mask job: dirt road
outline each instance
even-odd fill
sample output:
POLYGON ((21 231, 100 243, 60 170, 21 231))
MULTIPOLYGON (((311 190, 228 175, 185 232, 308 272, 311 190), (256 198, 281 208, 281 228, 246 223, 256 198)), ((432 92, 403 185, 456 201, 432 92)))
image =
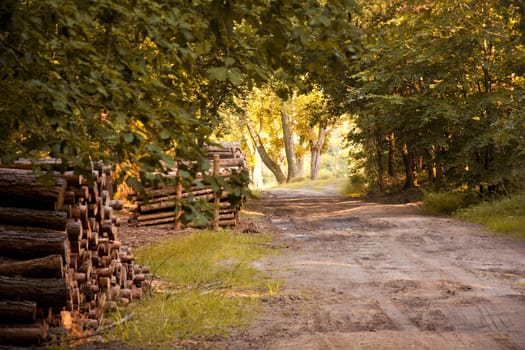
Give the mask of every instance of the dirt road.
POLYGON ((263 200, 249 202, 245 210, 260 230, 273 232, 284 247, 281 254, 261 263, 259 268, 270 270, 274 276, 283 280, 280 296, 267 298, 261 314, 248 330, 237 333, 229 341, 210 344, 212 348, 239 349, 525 349, 525 242, 506 237, 491 235, 481 227, 447 218, 425 215, 413 204, 393 205, 368 203, 318 192, 279 189, 267 191, 263 200))

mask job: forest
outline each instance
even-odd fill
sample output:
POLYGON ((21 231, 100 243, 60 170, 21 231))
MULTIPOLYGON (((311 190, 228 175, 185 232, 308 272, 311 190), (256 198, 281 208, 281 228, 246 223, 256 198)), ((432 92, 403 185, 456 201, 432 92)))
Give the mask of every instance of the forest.
POLYGON ((302 2, 274 0, 169 0, 157 2, 138 0, 26 0, 4 0, 0 5, 0 157, 4 164, 19 158, 55 157, 82 169, 94 159, 116 164, 122 180, 139 189, 153 171, 189 160, 199 165, 180 169, 182 182, 187 184, 205 163, 203 146, 221 140, 241 141, 249 155, 252 168, 259 157, 278 183, 319 176, 321 160, 334 133, 345 131, 341 149, 348 150, 346 175, 366 184, 367 191, 403 190, 425 184, 436 190, 462 188, 485 192, 510 193, 521 186, 525 165, 525 3, 519 0, 370 0, 306 0, 302 2))

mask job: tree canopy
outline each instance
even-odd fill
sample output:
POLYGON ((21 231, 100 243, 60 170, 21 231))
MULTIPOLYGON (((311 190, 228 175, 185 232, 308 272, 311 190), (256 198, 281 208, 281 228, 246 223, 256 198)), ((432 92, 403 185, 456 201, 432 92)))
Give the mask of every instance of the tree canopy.
POLYGON ((266 79, 271 72, 279 70, 295 85, 297 76, 312 70, 328 69, 335 56, 343 66, 352 43, 349 39, 351 21, 339 22, 340 17, 350 18, 356 5, 350 0, 324 2, 311 0, 300 3, 268 0, 244 1, 212 0, 189 1, 91 0, 49 0, 37 1, 7 0, 0 5, 0 89, 3 97, 0 102, 0 156, 4 162, 20 157, 37 158, 48 154, 74 164, 87 164, 90 159, 102 159, 114 162, 130 162, 144 170, 158 167, 158 161, 162 160, 169 164, 179 160, 200 158, 202 145, 221 121, 217 110, 241 91, 266 79), (339 29, 344 35, 332 36, 339 29))
POLYGON ((349 103, 357 115, 358 132, 349 136, 355 141, 364 144, 367 150, 365 155, 374 170, 370 173, 382 189, 385 175, 382 165, 383 158, 392 151, 401 154, 406 188, 415 185, 419 174, 427 174, 435 184, 463 183, 475 186, 500 182, 524 165, 523 143, 525 133, 524 114, 525 60, 524 41, 525 5, 516 1, 423 1, 373 1, 365 3, 360 25, 365 34, 367 51, 362 58, 362 68, 347 85, 352 92, 349 103))
MULTIPOLYGON (((208 142, 214 131, 223 130, 222 110, 236 111, 236 103, 270 80, 281 81, 276 97, 285 100, 322 93, 323 105, 308 104, 310 123, 299 123, 299 114, 281 107, 279 118, 299 127, 292 132, 306 134, 309 127, 311 150, 327 125, 345 113, 354 115, 355 129, 348 139, 361 145, 361 156, 369 178, 383 190, 386 178, 402 178, 406 187, 414 186, 424 173, 435 185, 453 182, 475 185, 499 182, 525 166, 524 90, 525 86, 525 5, 519 0, 464 0, 460 1, 396 0, 383 1, 323 0, 290 1, 274 0, 169 0, 157 2, 141 0, 4 0, 0 5, 0 157, 4 163, 20 157, 52 156, 83 167, 94 159, 137 167, 144 174, 159 167, 160 160, 169 165, 182 160, 203 160, 202 145, 208 142)), ((265 121, 263 127, 270 128, 273 122, 265 121)), ((304 152, 298 140, 297 151, 304 152)))

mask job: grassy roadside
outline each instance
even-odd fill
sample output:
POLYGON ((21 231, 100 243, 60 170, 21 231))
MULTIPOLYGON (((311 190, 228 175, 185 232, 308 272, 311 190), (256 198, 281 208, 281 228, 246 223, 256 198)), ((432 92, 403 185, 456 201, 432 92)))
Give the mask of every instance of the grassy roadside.
POLYGON ((487 226, 493 231, 500 234, 506 234, 525 239, 525 193, 515 195, 497 201, 487 202, 483 202, 479 204, 458 210, 455 214, 457 218, 468 221, 482 224, 487 226))
POLYGON ((108 340, 149 348, 174 348, 178 344, 192 338, 220 335, 225 336, 232 327, 241 327, 247 324, 255 313, 260 303, 260 298, 278 291, 279 281, 273 280, 253 267, 253 261, 277 252, 271 246, 271 236, 237 234, 227 231, 216 232, 206 231, 199 231, 138 250, 136 254, 139 264, 149 265, 155 276, 151 293, 148 297, 125 308, 125 314, 114 314, 115 320, 124 319, 130 314, 134 314, 130 320, 119 325, 107 335, 108 340))
POLYGON ((472 198, 472 194, 457 192, 447 192, 443 193, 426 193, 423 208, 426 212, 434 214, 443 214, 452 215, 461 220, 482 224, 490 228, 494 232, 500 234, 505 234, 525 239, 525 193, 518 193, 506 198, 478 203, 480 202, 472 198))

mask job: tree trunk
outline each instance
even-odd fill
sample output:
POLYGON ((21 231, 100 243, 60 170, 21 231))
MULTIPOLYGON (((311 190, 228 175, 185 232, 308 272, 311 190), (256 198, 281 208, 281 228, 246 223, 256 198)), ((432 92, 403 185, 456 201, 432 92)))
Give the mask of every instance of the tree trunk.
POLYGON ((384 178, 383 153, 383 149, 382 144, 383 138, 381 133, 380 130, 376 130, 375 140, 376 156, 376 160, 378 175, 377 173, 378 186, 378 190, 379 192, 383 192, 385 187, 384 182, 384 178))
POLYGON ((273 160, 271 158, 267 152, 259 136, 255 131, 252 126, 249 118, 245 118, 246 125, 250 135, 261 158, 263 162, 273 174, 280 185, 286 182, 286 177, 282 171, 279 165, 273 160))
POLYGON ((9 276, 15 276, 49 278, 64 278, 64 265, 62 257, 58 253, 41 258, 5 263, 0 264, 0 275, 9 276))
POLYGON ((311 160, 310 179, 313 180, 317 179, 319 176, 321 158, 321 154, 326 138, 327 131, 326 126, 320 124, 318 134, 318 139, 315 141, 310 141, 311 156, 311 160))
POLYGON ((4 224, 19 226, 27 226, 38 227, 53 230, 65 230, 67 219, 67 213, 54 211, 19 208, 7 207, 0 207, 0 222, 4 224))
POLYGON ((388 174, 391 178, 395 177, 395 133, 396 132, 392 131, 389 136, 388 142, 389 142, 388 164, 388 174))
POLYGON ((0 256, 5 256, 20 259, 27 259, 44 257, 55 254, 59 254, 67 265, 69 260, 69 250, 67 246, 67 237, 64 232, 36 231, 22 231, 4 230, 0 227, 0 256))
POLYGON ((413 169, 414 164, 413 163, 412 159, 410 159, 410 155, 406 144, 404 144, 402 148, 402 154, 405 171, 405 183, 404 188, 406 189, 414 187, 414 181, 415 181, 413 169))
POLYGON ((66 305, 69 298, 69 292, 65 279, 53 279, 31 278, 0 276, 0 294, 4 299, 13 300, 11 299, 33 301, 37 303, 38 307, 51 307, 55 310, 60 310, 66 305))
POLYGON ((0 206, 4 206, 26 208, 52 210, 57 210, 63 208, 64 196, 67 184, 66 180, 55 173, 47 178, 39 179, 31 170, 0 168, 0 206))
POLYGON ((294 135, 291 129, 290 124, 290 119, 287 113, 281 111, 281 116, 283 131, 283 138, 288 167, 287 181, 291 180, 298 177, 299 171, 297 167, 298 166, 297 159, 295 152, 294 143, 294 135))
POLYGON ((428 174, 430 184, 435 184, 436 180, 436 174, 435 153, 434 148, 433 146, 430 148, 425 150, 427 154, 428 158, 427 167, 428 174))

